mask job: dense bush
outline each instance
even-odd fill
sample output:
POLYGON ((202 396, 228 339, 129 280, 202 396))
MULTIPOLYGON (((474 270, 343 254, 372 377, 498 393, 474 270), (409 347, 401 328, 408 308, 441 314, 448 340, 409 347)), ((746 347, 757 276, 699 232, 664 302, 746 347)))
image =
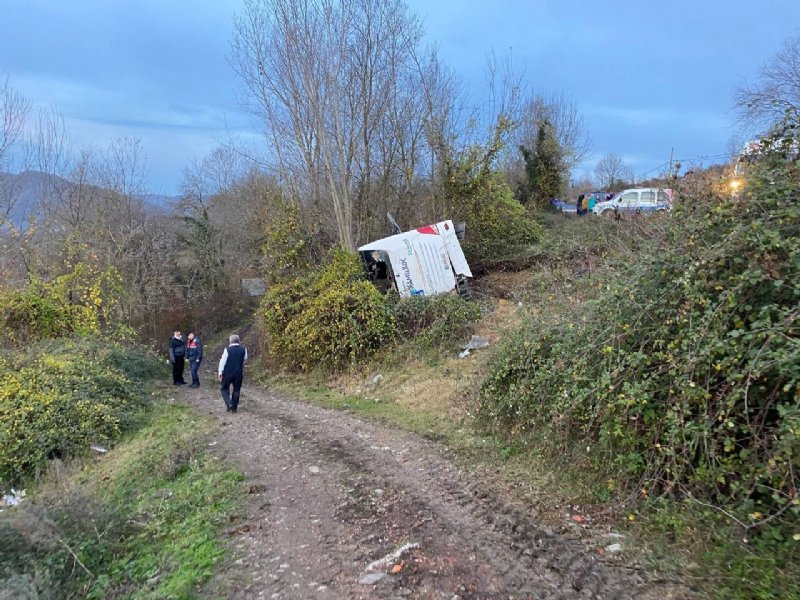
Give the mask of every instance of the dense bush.
POLYGON ((508 119, 501 117, 496 125, 491 139, 484 144, 473 144, 452 155, 445 155, 441 166, 443 178, 440 203, 436 212, 440 217, 466 223, 467 233, 464 249, 468 261, 474 270, 479 270, 498 262, 510 263, 542 235, 543 229, 522 204, 516 200, 505 176, 495 168, 497 156, 505 145, 507 135, 512 125, 508 119))
POLYGON ((467 230, 464 245, 464 252, 472 268, 480 270, 498 262, 510 263, 543 235, 543 228, 513 196, 513 192, 504 177, 499 173, 493 172, 483 177, 479 185, 469 192, 473 195, 464 204, 462 209, 467 230))
POLYGON ((543 228, 528 212, 524 206, 514 198, 512 190, 502 177, 497 175, 492 177, 486 189, 487 197, 476 204, 467 223, 467 234, 464 246, 465 253, 472 267, 476 269, 490 266, 496 262, 512 263, 518 255, 523 255, 527 249, 543 235, 543 228))
POLYGON ((67 335, 96 333, 108 321, 122 291, 122 284, 118 273, 114 268, 102 271, 86 263, 78 263, 67 273, 47 282, 35 280, 22 289, 9 289, 0 293, 0 345, 22 344, 42 339, 54 338, 67 335))
POLYGON ((328 265, 303 277, 276 284, 270 288, 261 305, 260 320, 267 337, 270 353, 286 368, 305 370, 318 366, 334 369, 354 364, 394 338, 395 324, 385 297, 365 278, 363 268, 356 255, 338 251, 328 265))
POLYGON ((611 469, 623 484, 646 495, 692 496, 723 507, 743 523, 754 525, 786 519, 796 524, 798 510, 797 477, 800 467, 800 209, 797 164, 780 156, 753 168, 744 195, 685 198, 660 246, 642 254, 641 260, 624 268, 618 277, 608 281, 608 292, 584 307, 583 318, 553 324, 531 323, 505 344, 481 388, 483 414, 517 432, 536 432, 536 439, 553 449, 584 453, 601 469, 611 469))
POLYGON ((131 424, 143 397, 142 379, 156 374, 159 369, 157 359, 142 349, 127 347, 112 341, 88 337, 79 340, 63 339, 35 344, 22 351, 0 353, 0 480, 14 484, 41 471, 48 459, 83 451, 92 443, 107 444, 131 424))
POLYGON ((442 294, 428 297, 414 296, 398 300, 394 308, 394 313, 397 325, 399 339, 415 339, 422 347, 446 350, 451 349, 468 338, 473 330, 473 324, 480 319, 481 313, 479 306, 472 302, 468 302, 454 294, 442 294))

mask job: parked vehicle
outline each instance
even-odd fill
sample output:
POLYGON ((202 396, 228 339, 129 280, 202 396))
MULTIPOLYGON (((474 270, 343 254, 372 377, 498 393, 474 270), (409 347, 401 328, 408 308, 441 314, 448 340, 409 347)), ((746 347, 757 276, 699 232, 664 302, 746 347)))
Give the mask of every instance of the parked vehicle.
POLYGON ((634 188, 625 190, 615 195, 612 199, 599 202, 593 207, 593 213, 597 215, 610 216, 616 214, 629 214, 672 210, 672 190, 656 188, 634 188))
POLYGON ((575 212, 575 204, 570 204, 560 199, 554 198, 550 203, 553 208, 561 212, 575 212))
POLYGON ((469 289, 467 281, 472 275, 459 242, 453 222, 448 220, 377 240, 358 248, 370 279, 381 290, 395 289, 402 297, 453 292, 468 297, 469 289))

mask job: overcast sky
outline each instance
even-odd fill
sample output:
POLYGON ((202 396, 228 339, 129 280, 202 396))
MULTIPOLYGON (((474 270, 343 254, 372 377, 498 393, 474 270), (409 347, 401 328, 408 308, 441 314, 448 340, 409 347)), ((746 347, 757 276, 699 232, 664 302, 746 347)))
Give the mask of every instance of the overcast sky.
MULTIPOLYGON (((733 132, 732 93, 738 83, 754 77, 760 65, 776 53, 785 39, 800 29, 800 0, 678 0, 655 2, 644 0, 442 0, 434 1, 412 0, 409 5, 424 17, 428 41, 438 44, 442 58, 456 70, 478 102, 485 94, 483 84, 487 52, 512 53, 514 67, 524 71, 529 86, 546 91, 565 91, 573 97, 582 112, 593 141, 592 156, 579 168, 590 174, 598 158, 610 151, 622 155, 640 175, 668 161, 672 147, 676 158, 716 157, 726 153, 733 132)), ((203 158, 229 131, 250 137, 256 131, 235 100, 241 87, 227 61, 233 14, 242 6, 237 0, 0 0, 0 71, 38 107, 56 107, 64 117, 71 137, 78 145, 103 146, 116 136, 140 137, 147 153, 153 193, 177 193, 183 168, 191 158, 203 158)))

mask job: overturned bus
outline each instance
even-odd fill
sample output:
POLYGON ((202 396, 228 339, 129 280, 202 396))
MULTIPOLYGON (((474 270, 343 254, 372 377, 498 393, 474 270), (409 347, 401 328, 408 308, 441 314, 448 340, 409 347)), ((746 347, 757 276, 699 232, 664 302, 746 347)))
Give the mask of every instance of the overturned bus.
POLYGON ((447 293, 458 293, 466 298, 470 297, 468 280, 472 275, 459 241, 452 221, 448 220, 381 239, 362 246, 358 248, 370 279, 381 290, 395 289, 401 297, 447 293))

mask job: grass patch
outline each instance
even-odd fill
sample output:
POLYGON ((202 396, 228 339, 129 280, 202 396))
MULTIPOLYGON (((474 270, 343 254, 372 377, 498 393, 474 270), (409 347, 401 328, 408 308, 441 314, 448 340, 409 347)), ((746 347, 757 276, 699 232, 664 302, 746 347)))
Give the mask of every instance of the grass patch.
POLYGON ((196 598, 198 587, 212 575, 213 567, 224 556, 224 548, 217 538, 219 531, 237 504, 242 476, 226 468, 206 452, 209 424, 182 406, 160 403, 157 410, 148 411, 145 425, 102 458, 63 470, 56 469, 29 492, 30 501, 0 515, 0 587, 13 591, 10 597, 61 598, 196 598))

